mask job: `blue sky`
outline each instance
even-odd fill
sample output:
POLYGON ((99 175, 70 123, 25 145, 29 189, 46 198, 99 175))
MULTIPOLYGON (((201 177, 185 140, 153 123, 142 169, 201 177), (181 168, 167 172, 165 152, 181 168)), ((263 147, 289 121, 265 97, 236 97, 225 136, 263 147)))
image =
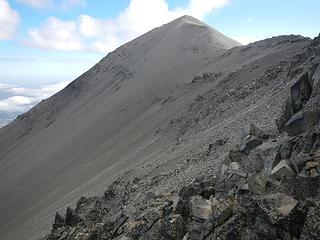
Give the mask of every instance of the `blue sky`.
POLYGON ((191 15, 205 22, 224 34, 239 41, 244 44, 269 37, 285 34, 298 34, 312 38, 318 35, 320 31, 320 0, 314 0, 175 0, 85 0, 0 0, 0 117, 9 112, 12 119, 13 112, 24 112, 40 100, 49 96, 63 87, 92 66, 110 51, 155 27, 159 26, 185 14, 191 15))

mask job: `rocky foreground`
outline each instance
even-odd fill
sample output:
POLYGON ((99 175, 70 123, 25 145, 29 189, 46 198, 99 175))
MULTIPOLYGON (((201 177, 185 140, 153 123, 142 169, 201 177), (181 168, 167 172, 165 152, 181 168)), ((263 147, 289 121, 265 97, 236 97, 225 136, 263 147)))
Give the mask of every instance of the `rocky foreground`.
MULTIPOLYGON (((313 240, 320 239, 320 47, 320 36, 313 40, 306 52, 295 56, 287 73, 295 82, 290 89, 290 96, 284 102, 281 117, 276 120, 279 132, 275 134, 268 133, 251 124, 244 128, 242 139, 237 149, 230 149, 229 156, 224 162, 217 176, 200 175, 190 184, 186 184, 177 192, 165 192, 158 194, 148 191, 148 184, 154 184, 138 177, 131 182, 118 177, 107 189, 102 197, 79 198, 75 209, 68 208, 65 215, 56 214, 51 234, 44 238, 49 240, 68 239, 116 239, 120 240, 141 239, 181 239, 185 240, 198 239, 209 239, 252 240, 256 239, 313 240)), ((209 155, 214 145, 210 144, 206 153, 209 155)), ((217 142, 218 146, 224 142, 217 142)))

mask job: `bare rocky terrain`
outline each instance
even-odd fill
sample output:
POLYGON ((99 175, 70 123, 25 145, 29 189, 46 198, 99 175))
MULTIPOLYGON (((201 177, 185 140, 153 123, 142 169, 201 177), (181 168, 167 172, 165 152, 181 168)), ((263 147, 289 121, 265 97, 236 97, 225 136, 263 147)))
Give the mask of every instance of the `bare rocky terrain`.
POLYGON ((182 239, 289 239, 320 239, 320 217, 320 105, 320 38, 313 40, 299 36, 279 36, 244 46, 224 36, 210 27, 189 16, 185 16, 151 31, 114 51, 56 95, 43 101, 28 112, 19 116, 13 123, 0 129, 0 234, 0 239, 182 239))

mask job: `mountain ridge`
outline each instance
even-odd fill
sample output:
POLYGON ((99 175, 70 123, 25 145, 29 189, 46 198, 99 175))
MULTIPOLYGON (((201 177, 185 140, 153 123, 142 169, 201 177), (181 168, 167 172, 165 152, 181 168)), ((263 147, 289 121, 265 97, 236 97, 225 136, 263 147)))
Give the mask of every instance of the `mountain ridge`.
MULTIPOLYGON (((0 169, 0 191, 4 194, 0 210, 3 217, 1 230, 14 239, 22 232, 30 239, 37 238, 45 232, 54 212, 76 200, 80 195, 98 193, 121 172, 132 171, 150 171, 160 163, 159 169, 167 168, 161 165, 167 162, 168 168, 183 159, 183 148, 187 152, 195 151, 202 139, 208 138, 211 126, 216 134, 221 133, 220 125, 234 123, 233 101, 252 106, 247 97, 252 95, 258 89, 247 91, 243 86, 254 81, 257 76, 262 76, 257 86, 261 89, 269 89, 273 85, 262 83, 276 81, 279 76, 283 77, 284 84, 277 94, 277 99, 290 81, 284 73, 293 55, 304 50, 311 40, 293 36, 281 37, 242 47, 236 42, 224 37, 218 47, 213 43, 221 40, 212 37, 217 32, 187 16, 154 30, 128 43, 109 54, 91 69, 54 96, 38 105, 13 123, 0 130, 0 161, 2 165, 0 169), (236 97, 228 97, 228 91, 234 89, 236 97), (279 73, 276 65, 280 63, 284 59, 279 73), (200 96, 207 96, 208 102, 202 101, 200 96), (212 90, 216 95, 211 97, 208 89, 212 90), (215 109, 210 111, 210 103, 215 109)), ((263 126, 267 126, 268 130, 274 128, 276 124, 268 124, 264 121, 256 120, 263 126)), ((247 108, 246 113, 264 105, 255 98, 257 106, 247 108)), ((276 117, 277 111, 272 108, 272 116, 276 117)), ((234 128, 234 135, 240 131, 234 128)), ((229 148, 235 142, 231 140, 229 148)), ((244 122, 245 115, 240 121, 244 122)))

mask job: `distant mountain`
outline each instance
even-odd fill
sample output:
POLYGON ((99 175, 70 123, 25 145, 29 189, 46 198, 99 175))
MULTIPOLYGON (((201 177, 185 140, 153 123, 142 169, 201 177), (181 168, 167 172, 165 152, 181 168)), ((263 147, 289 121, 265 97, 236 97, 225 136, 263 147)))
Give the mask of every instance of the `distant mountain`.
MULTIPOLYGON (((293 80, 287 73, 293 57, 306 51, 312 40, 299 36, 284 36, 268 39, 244 46, 220 33, 209 26, 189 16, 185 16, 149 32, 110 53, 92 68, 55 95, 43 101, 8 125, 0 129, 0 225, 1 239, 38 239, 48 232, 49 226, 57 209, 72 205, 82 195, 99 194, 118 177, 122 176, 137 189, 141 186, 147 187, 140 194, 164 194, 170 191, 176 191, 183 184, 203 175, 217 174, 230 149, 234 149, 239 140, 242 127, 248 123, 254 123, 269 132, 277 132, 276 119, 293 80)), ((126 204, 134 199, 125 199, 119 208, 113 207, 117 211, 124 210, 126 204)), ((113 208, 105 209, 111 213, 113 208)), ((117 180, 112 186, 116 188, 117 180)))

